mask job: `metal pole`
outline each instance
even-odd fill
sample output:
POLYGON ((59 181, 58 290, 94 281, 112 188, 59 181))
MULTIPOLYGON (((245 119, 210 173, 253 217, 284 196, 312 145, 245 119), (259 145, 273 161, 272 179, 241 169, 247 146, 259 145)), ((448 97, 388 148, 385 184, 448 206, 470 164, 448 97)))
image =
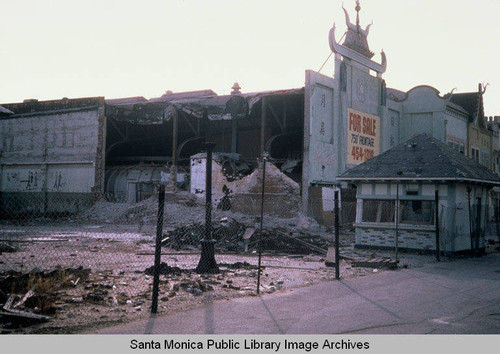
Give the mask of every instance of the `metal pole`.
POLYGON ((267 118, 267 97, 263 96, 261 100, 261 148, 260 146, 261 152, 261 156, 264 156, 265 152, 265 137, 266 133, 265 126, 267 118))
POLYGON ((262 248, 263 226, 264 206, 265 188, 265 184, 266 166, 267 154, 264 154, 262 161, 263 165, 262 183, 261 198, 261 203, 260 226, 260 232, 258 244, 258 262, 257 285, 257 294, 260 294, 260 284, 261 266, 262 248))
POLYGON ((499 243, 500 241, 500 233, 499 216, 500 211, 499 204, 499 200, 497 199, 495 211, 495 219, 496 223, 497 239, 499 243))
POLYGON ((340 279, 340 263, 339 248, 340 246, 339 237, 339 193, 340 192, 336 191, 334 193, 334 200, 335 206, 334 204, 335 216, 334 222, 335 224, 334 226, 335 230, 335 277, 337 280, 340 279))
POLYGON ((205 143, 206 151, 206 184, 205 188, 206 200, 205 230, 204 234, 204 238, 201 242, 201 257, 195 272, 199 273, 218 273, 219 269, 215 260, 215 241, 212 237, 212 222, 211 218, 212 206, 212 153, 215 143, 207 142, 205 143))
POLYGON ((160 183, 158 194, 158 211, 157 218, 156 241, 155 254, 154 269, 153 290, 151 310, 151 314, 156 314, 158 307, 159 285, 159 278, 161 259, 161 244, 163 232, 163 218, 164 214, 165 192, 165 185, 160 183))
POLYGON ((212 159, 213 153, 212 155, 212 150, 215 144, 206 144, 207 149, 206 156, 206 181, 205 192, 206 196, 205 211, 205 227, 204 240, 211 240, 212 238, 211 232, 212 224, 211 216, 212 210, 212 159))
POLYGON ((396 187, 397 185, 396 204, 396 228, 395 233, 396 231, 395 240, 395 252, 396 266, 397 266, 399 262, 398 259, 398 248, 399 228, 399 181, 397 181, 396 187))
POLYGON ((438 191, 436 188, 435 193, 435 218, 436 226, 435 230, 436 234, 436 258, 437 262, 440 262, 440 245, 439 224, 439 198, 438 191))
POLYGON ((472 214, 471 216, 471 192, 472 190, 470 186, 469 187, 468 185, 467 190, 468 207, 469 221, 470 236, 471 252, 474 250, 473 237, 472 214))

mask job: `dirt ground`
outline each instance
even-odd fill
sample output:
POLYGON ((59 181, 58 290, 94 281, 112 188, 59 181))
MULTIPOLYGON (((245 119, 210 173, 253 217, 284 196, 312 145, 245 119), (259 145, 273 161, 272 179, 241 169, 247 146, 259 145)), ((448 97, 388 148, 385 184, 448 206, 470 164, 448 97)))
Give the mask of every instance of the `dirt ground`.
MULTIPOLYGON (((154 217, 155 207, 154 200, 134 206, 111 203, 100 203, 83 215, 63 220, 42 220, 0 224, 0 267, 0 310, 0 333, 29 333, 36 334, 89 333, 98 328, 135 320, 150 315, 153 281, 152 267, 154 263, 155 235, 154 217)), ((198 274, 194 271, 200 259, 200 251, 194 247, 187 249, 174 249, 163 246, 161 261, 163 265, 160 277, 158 311, 160 315, 196 307, 208 300, 212 301, 257 295, 258 258, 256 250, 251 248, 246 252, 224 253, 217 251, 215 256, 220 272, 216 274, 198 274)), ((323 281, 335 281, 335 268, 325 266, 326 248, 322 243, 323 253, 314 248, 309 253, 291 254, 287 249, 264 250, 261 262, 262 266, 260 294, 281 292, 323 281)), ((354 250, 354 234, 347 229, 342 232, 340 253, 342 258, 340 269, 341 278, 360 277, 387 270, 379 261, 394 258, 394 253, 354 250), (373 262, 355 266, 360 260, 373 262)), ((303 217, 290 220, 271 220, 269 224, 298 233, 310 232, 332 241, 332 232, 303 217)), ((203 208, 186 205, 189 201, 166 205, 166 221, 172 212, 185 214, 184 222, 166 222, 164 227, 167 231, 202 219, 203 208)), ((436 260, 431 256, 400 254, 400 267, 417 267, 436 260)), ((242 223, 255 223, 255 217, 230 215, 242 223)), ((216 221, 228 215, 216 215, 216 221)))

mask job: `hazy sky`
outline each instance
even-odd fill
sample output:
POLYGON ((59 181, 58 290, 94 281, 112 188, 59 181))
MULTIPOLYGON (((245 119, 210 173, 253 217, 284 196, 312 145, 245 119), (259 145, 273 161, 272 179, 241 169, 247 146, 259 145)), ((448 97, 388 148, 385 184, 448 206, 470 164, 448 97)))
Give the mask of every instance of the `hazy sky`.
MULTIPOLYGON (((178 91, 211 89, 220 94, 227 94, 236 80, 245 92, 304 87, 305 69, 318 70, 329 55, 328 32, 334 22, 337 26, 337 39, 347 30, 341 1, 335 0, 99 0, 0 0, 2 17, 0 21, 0 103, 19 102, 26 98, 51 99, 103 96, 110 98, 135 96, 158 97, 167 90, 178 91)), ((375 61, 380 61, 380 51, 384 49, 389 64, 384 77, 388 86, 406 91, 415 86, 424 84, 435 86, 443 95, 456 87, 456 92, 476 91, 479 83, 489 83, 485 96, 486 115, 500 115, 500 42, 499 38, 500 0, 361 0, 361 23, 363 27, 374 21, 368 39, 375 61)), ((355 23, 355 0, 344 0, 344 4, 355 23)), ((325 75, 333 75, 333 56, 321 71, 325 75)))

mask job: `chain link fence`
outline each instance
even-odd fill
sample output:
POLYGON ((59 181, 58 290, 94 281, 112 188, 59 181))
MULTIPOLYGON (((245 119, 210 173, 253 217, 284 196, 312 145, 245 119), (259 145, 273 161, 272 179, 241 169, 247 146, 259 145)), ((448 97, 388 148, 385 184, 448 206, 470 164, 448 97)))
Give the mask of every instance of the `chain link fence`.
MULTIPOLYGON (((133 320, 152 312, 167 313, 199 305, 204 302, 273 292, 337 278, 337 267, 341 277, 364 275, 373 271, 360 250, 354 249, 356 213, 363 212, 358 222, 378 226, 378 230, 363 233, 374 247, 386 248, 385 257, 394 259, 395 201, 372 200, 359 204, 352 189, 339 192, 339 211, 336 216, 333 195, 324 190, 319 194, 311 193, 312 217, 306 216, 300 211, 300 195, 276 189, 266 178, 261 178, 259 188, 233 194, 229 200, 208 205, 205 198, 185 191, 162 190, 157 184, 151 188, 151 196, 136 203, 130 203, 101 199, 86 203, 62 195, 59 201, 54 195, 48 204, 45 195, 2 196, 0 222, 0 330, 4 333, 68 333, 91 332, 95 328, 133 320), (56 205, 73 205, 73 212, 65 212, 56 205)), ((429 230, 423 237, 432 246, 431 226, 435 219, 432 202, 420 204, 401 201, 400 207, 399 244, 402 249, 411 248, 419 242, 403 225, 427 225, 429 230)), ((468 218, 468 205, 456 205, 451 212, 443 203, 440 221, 446 213, 464 219, 468 218)), ((441 233, 441 251, 449 248, 447 234, 441 233)), ((371 249, 368 257, 381 261, 371 249)), ((256 173, 265 176, 262 165, 256 173)), ((383 267, 380 262, 373 267, 383 267)), ((470 212, 476 213, 473 205, 470 212)), ((355 242, 362 244, 363 238, 355 242)))
POLYGON ((50 202, 44 194, 3 195, 0 219, 0 330, 4 333, 72 333, 90 331, 94 328, 136 319, 151 312, 166 313, 197 305, 201 302, 267 293, 309 284, 319 280, 334 279, 333 268, 325 266, 326 254, 334 242, 333 228, 322 226, 299 211, 299 196, 266 191, 262 205, 262 193, 252 191, 233 196, 230 209, 216 204, 209 212, 211 225, 207 228, 207 206, 204 199, 184 191, 172 192, 167 186, 162 216, 159 220, 160 201, 157 184, 151 197, 135 203, 118 202, 113 200, 76 201, 67 196, 50 195, 50 202), (217 271, 204 273, 196 270, 203 261, 203 243, 208 239, 212 242, 217 271), (58 205, 72 206, 69 213, 58 205))

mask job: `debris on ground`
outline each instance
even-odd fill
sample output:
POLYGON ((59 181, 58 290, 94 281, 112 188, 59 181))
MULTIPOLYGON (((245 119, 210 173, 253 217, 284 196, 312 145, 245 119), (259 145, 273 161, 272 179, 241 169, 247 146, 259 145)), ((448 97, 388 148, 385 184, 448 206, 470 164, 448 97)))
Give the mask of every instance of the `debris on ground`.
MULTIPOLYGON (((233 252, 237 253, 258 251, 260 241, 260 248, 265 252, 295 254, 309 254, 311 253, 325 255, 328 247, 332 245, 332 240, 328 240, 323 236, 301 231, 295 232, 291 232, 287 229, 283 227, 267 227, 263 228, 263 237, 260 239, 260 230, 252 226, 248 226, 233 219, 223 218, 218 224, 214 223, 212 234, 216 242, 215 247, 218 252, 233 252)), ((167 232, 162 240, 162 246, 175 250, 199 250, 201 241, 205 235, 205 225, 198 223, 190 225, 178 227, 167 232)))
MULTIPOLYGON (((182 272, 182 270, 178 267, 172 267, 167 264, 167 263, 161 262, 158 268, 158 274, 167 275, 171 275, 180 276, 182 272)), ((154 275, 155 267, 156 266, 152 266, 147 268, 144 272, 145 274, 150 275, 154 275)))
POLYGON ((258 266, 254 265, 251 264, 245 261, 243 262, 238 262, 230 264, 226 263, 218 263, 219 267, 224 268, 224 267, 230 269, 258 269, 258 266))
POLYGON ((59 268, 49 272, 45 272, 39 269, 33 269, 31 272, 25 273, 10 271, 0 274, 0 324, 14 326, 24 326, 50 320, 52 315, 56 312, 55 304, 62 289, 73 287, 81 281, 85 281, 91 270, 80 267, 75 269, 69 268, 65 269, 59 268))
POLYGON ((369 259, 352 261, 351 263, 353 267, 357 267, 372 268, 397 269, 397 262, 394 260, 389 259, 391 258, 372 258, 374 259, 369 259))
POLYGON ((9 244, 5 242, 0 242, 0 254, 4 252, 7 253, 12 253, 17 252, 17 249, 9 244))

